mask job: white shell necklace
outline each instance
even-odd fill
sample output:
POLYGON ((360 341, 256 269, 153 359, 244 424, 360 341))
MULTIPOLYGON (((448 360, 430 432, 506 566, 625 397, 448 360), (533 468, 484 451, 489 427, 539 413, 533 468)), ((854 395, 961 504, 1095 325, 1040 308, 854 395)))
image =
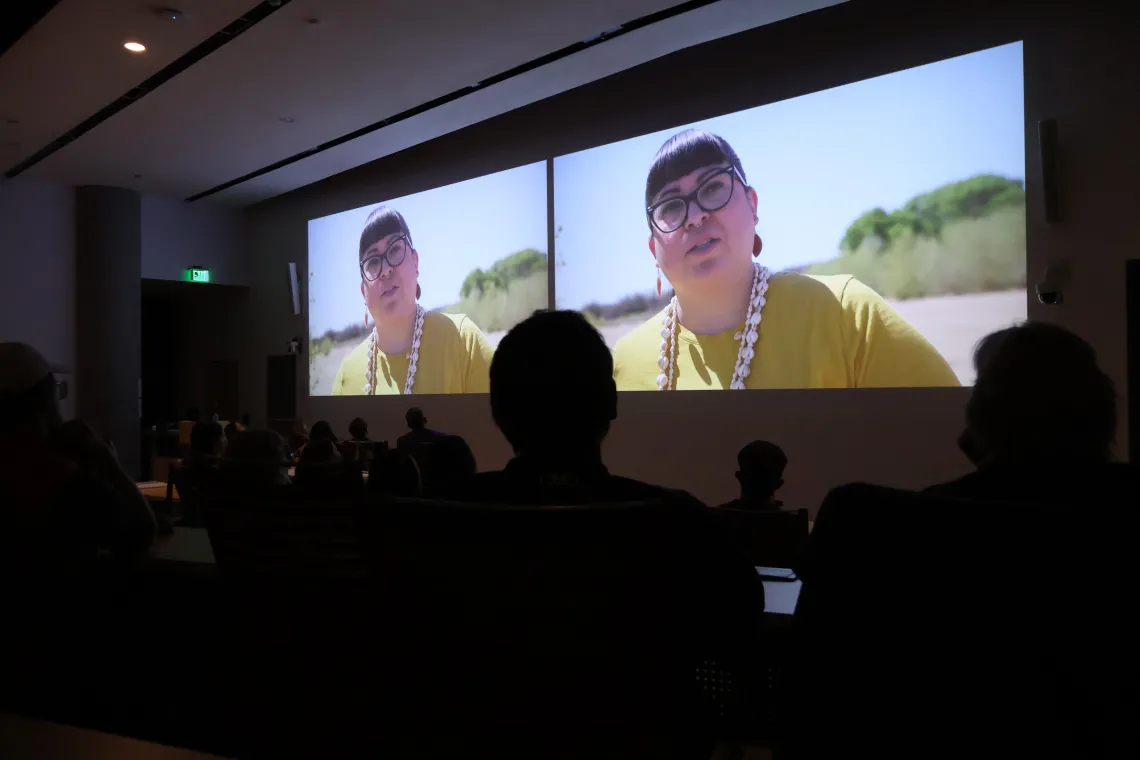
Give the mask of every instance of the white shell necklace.
MULTIPOLYGON (((750 364, 755 355, 754 345, 757 341, 762 309, 766 301, 765 295, 768 288, 769 269, 754 262, 754 278, 743 330, 735 333, 733 338, 741 342, 729 389, 745 389, 744 381, 750 374, 750 364)), ((675 294, 667 307, 662 322, 660 352, 658 363, 661 373, 657 377, 658 390, 674 390, 674 378, 676 366, 679 301, 675 294)))
MULTIPOLYGON (((422 306, 417 303, 414 329, 412 343, 407 356, 409 362, 403 394, 410 395, 413 390, 420 346, 425 312, 422 306)), ((377 350, 376 345, 377 335, 375 326, 369 337, 367 359, 366 382, 364 389, 365 395, 374 395, 376 387, 376 358, 377 350)))

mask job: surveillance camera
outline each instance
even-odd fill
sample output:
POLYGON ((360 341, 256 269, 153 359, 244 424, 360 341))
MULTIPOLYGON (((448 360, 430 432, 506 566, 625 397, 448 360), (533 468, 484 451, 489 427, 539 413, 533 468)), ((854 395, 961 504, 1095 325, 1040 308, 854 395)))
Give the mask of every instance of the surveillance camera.
POLYGON ((1035 285, 1035 290, 1038 301, 1043 305, 1054 306, 1060 305, 1063 301, 1063 290, 1055 283, 1042 282, 1035 285))
POLYGON ((1065 285, 1069 279, 1069 265, 1067 261, 1057 260, 1048 264, 1042 281, 1035 284, 1035 292, 1038 300, 1041 304, 1049 306, 1057 306, 1063 303, 1065 285))

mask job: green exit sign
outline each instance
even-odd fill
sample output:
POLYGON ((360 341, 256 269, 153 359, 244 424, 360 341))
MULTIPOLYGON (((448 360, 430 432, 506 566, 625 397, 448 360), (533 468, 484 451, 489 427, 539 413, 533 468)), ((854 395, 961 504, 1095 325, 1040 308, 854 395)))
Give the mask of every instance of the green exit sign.
POLYGON ((208 269, 193 267, 189 269, 189 281, 201 283, 210 283, 210 272, 208 269))

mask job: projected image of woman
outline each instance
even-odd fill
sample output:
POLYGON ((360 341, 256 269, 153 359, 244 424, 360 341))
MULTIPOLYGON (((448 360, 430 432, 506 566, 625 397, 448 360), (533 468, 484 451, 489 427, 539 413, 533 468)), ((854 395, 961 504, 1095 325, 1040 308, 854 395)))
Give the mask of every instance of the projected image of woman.
POLYGON ((374 326, 365 340, 344 359, 334 380, 332 395, 476 393, 489 392, 489 370, 493 349, 480 329, 465 315, 426 311, 418 302, 421 292, 419 284, 419 254, 413 246, 411 233, 403 216, 394 209, 381 206, 368 216, 359 241, 360 294, 363 298, 366 324, 370 319, 374 326))
POLYGON ((877 293, 848 275, 808 276, 795 273, 774 274, 754 259, 762 253, 762 241, 757 233, 758 199, 733 148, 721 137, 691 128, 672 136, 658 151, 646 180, 645 199, 649 228, 649 247, 658 268, 658 289, 663 274, 676 293, 665 309, 618 341, 614 349, 615 379, 619 390, 648 390, 950 386, 960 384, 951 368, 926 339, 900 317, 877 293))

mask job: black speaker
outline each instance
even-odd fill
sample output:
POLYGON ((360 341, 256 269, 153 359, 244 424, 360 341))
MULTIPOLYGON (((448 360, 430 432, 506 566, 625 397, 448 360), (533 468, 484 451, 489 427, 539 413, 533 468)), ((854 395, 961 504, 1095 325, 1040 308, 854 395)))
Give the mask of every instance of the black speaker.
POLYGON ((297 415, 297 393, 296 366, 297 354, 288 354, 267 357, 267 419, 271 421, 276 420, 294 420, 297 415))
MULTIPOLYGON (((1133 259, 1126 262, 1126 343, 1127 351, 1128 437, 1130 451, 1140 452, 1140 259, 1133 259)), ((1130 452, 1129 461, 1140 461, 1140 456, 1133 456, 1130 452)))

